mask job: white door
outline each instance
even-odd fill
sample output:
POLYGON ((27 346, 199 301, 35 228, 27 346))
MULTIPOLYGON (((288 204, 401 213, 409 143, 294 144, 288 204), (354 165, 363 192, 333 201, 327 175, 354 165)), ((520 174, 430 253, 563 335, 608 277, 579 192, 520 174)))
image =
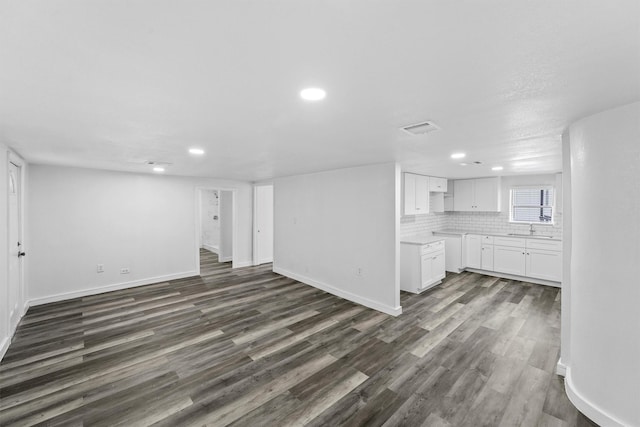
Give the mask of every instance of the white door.
POLYGON ((482 267, 481 262, 481 251, 482 243, 481 236, 477 235, 467 235, 465 240, 466 254, 466 267, 479 269, 482 267))
POLYGON ((9 228, 9 277, 7 297, 7 306, 9 314, 9 324, 12 331, 17 324, 20 317, 19 307, 21 298, 22 284, 22 258, 24 254, 22 246, 21 225, 21 215, 20 208, 21 194, 20 167, 12 163, 9 163, 9 228))
POLYGON ((432 255, 423 255, 421 258, 421 288, 425 287, 431 283, 433 279, 433 272, 432 255))
POLYGON ((271 185, 255 186, 255 244, 256 251, 254 263, 256 265, 273 262, 273 213, 274 209, 273 186, 271 185))
POLYGON ((523 248, 503 246, 496 246, 494 248, 494 255, 493 259, 494 263, 494 271, 504 273, 525 276, 525 251, 523 248))
POLYGON ((453 207, 454 211, 470 211, 474 210, 474 180, 454 180, 454 186, 453 207))
POLYGON ((494 262, 493 258, 494 254, 494 245, 482 245, 482 249, 481 260, 482 268, 483 270, 492 271, 494 270, 494 262))
POLYGON ((432 271, 433 279, 438 280, 442 279, 446 276, 445 269, 445 254, 441 252, 437 253, 432 259, 432 271))
POLYGON ((475 180, 475 210, 480 211, 498 211, 498 180, 495 178, 484 178, 475 180))
POLYGON ((423 176, 417 175, 415 182, 415 208, 416 214, 425 214, 429 212, 429 179, 427 176, 423 176))
POLYGON ((562 271, 562 257, 561 252, 536 249, 527 249, 526 272, 527 276, 542 279, 554 281, 561 281, 562 271))
POLYGON ((407 173, 404 173, 403 176, 404 189, 403 194, 404 198, 403 202, 404 204, 403 215, 414 215, 416 212, 416 175, 407 173))

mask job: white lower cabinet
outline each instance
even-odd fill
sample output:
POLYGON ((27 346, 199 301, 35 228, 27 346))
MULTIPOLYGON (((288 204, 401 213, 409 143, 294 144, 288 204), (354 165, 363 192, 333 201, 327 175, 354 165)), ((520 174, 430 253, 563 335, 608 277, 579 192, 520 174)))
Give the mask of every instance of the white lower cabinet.
POLYGON ((514 237, 494 236, 467 235, 465 241, 466 245, 465 252, 467 258, 466 267, 506 274, 540 279, 557 282, 562 280, 562 243, 555 240, 519 238, 514 237))
POLYGON ((527 276, 546 280, 557 281, 561 281, 562 273, 562 253, 557 251, 544 250, 538 249, 527 249, 526 262, 526 270, 527 276))
POLYGON ((401 275, 400 286, 402 290, 414 293, 419 293, 440 283, 445 276, 445 249, 444 240, 441 240, 422 245, 403 243, 401 245, 401 275))
POLYGON ((491 271, 494 270, 494 245, 484 244, 482 245, 481 260, 481 267, 483 270, 487 270, 491 271))
POLYGON ((494 266, 493 271, 510 274, 524 276, 526 272, 525 251, 526 249, 512 246, 500 246, 496 245, 494 248, 494 266))
POLYGON ((466 237, 466 251, 465 249, 466 260, 465 265, 469 268, 482 268, 482 262, 481 255, 482 241, 480 235, 467 234, 466 237))

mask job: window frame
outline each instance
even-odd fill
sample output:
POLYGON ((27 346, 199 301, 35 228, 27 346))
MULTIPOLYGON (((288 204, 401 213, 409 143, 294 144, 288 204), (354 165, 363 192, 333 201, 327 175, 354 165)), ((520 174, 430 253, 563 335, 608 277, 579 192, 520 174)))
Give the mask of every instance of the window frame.
POLYGON ((509 189, 509 223, 518 224, 523 224, 544 225, 553 226, 555 221, 556 197, 556 190, 554 186, 549 184, 542 184, 538 185, 530 185, 514 186, 509 189), (530 207, 543 209, 546 208, 551 208, 551 219, 549 222, 533 221, 519 221, 514 219, 514 190, 537 190, 541 191, 546 190, 551 190, 552 194, 551 201, 551 205, 517 205, 517 207, 530 207))

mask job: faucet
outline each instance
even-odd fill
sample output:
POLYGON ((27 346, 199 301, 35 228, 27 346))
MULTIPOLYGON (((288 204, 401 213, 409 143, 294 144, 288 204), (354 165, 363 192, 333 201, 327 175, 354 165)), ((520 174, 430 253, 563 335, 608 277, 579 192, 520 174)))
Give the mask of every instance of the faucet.
POLYGON ((536 232, 535 231, 533 227, 533 223, 530 223, 530 225, 529 234, 532 235, 536 232))

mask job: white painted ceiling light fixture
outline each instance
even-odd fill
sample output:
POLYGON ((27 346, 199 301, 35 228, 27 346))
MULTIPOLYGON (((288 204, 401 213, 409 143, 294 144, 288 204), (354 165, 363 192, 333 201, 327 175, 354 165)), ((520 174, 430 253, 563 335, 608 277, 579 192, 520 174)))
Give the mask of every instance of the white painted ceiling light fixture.
POLYGON ((312 87, 303 89, 300 93, 300 97, 305 100, 310 101, 317 101, 322 100, 326 97, 326 93, 325 89, 312 87))
POLYGON ((160 166, 157 166, 153 168, 153 171, 156 172, 160 173, 165 171, 165 168, 160 166))
POLYGON ((465 157, 466 155, 465 153, 459 152, 457 153, 453 153, 451 156, 452 159, 460 159, 465 157))
POLYGON ((495 171, 499 171, 503 170, 503 167, 501 166, 496 166, 491 168, 493 169, 491 170, 495 171))
POLYGON ((200 148, 191 148, 188 150, 190 154, 195 155, 202 155, 204 154, 204 150, 200 148))

